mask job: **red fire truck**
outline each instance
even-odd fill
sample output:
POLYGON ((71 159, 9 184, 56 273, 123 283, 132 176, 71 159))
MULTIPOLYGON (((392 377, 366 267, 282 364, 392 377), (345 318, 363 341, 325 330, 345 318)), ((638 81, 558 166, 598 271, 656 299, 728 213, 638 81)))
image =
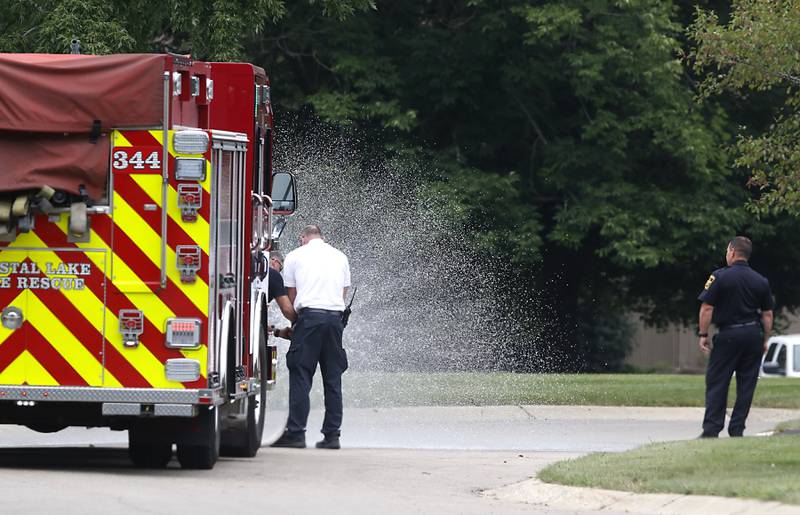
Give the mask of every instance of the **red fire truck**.
POLYGON ((272 116, 269 81, 263 69, 245 63, 208 63, 177 55, 137 54, 103 56, 26 54, 0 54, 0 249, 0 423, 24 425, 41 432, 54 432, 70 425, 128 430, 130 456, 135 466, 162 467, 170 461, 174 443, 183 468, 212 468, 220 454, 254 456, 260 446, 265 414, 265 396, 276 379, 277 348, 269 346, 261 322, 267 302, 264 252, 273 246, 273 227, 294 212, 297 199, 292 175, 272 172, 272 116))

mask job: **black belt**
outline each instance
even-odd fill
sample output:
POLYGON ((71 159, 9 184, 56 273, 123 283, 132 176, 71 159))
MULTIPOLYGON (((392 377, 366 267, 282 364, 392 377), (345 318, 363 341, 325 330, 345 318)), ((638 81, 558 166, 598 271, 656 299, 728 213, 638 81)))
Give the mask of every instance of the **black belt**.
POLYGON ((302 308, 298 312, 298 314, 314 313, 315 314, 340 315, 338 316, 342 316, 342 311, 333 310, 329 310, 316 308, 302 308))
POLYGON ((760 321, 756 320, 744 323, 732 324, 720 327, 720 331, 724 330, 744 327, 756 325, 760 325, 760 321))

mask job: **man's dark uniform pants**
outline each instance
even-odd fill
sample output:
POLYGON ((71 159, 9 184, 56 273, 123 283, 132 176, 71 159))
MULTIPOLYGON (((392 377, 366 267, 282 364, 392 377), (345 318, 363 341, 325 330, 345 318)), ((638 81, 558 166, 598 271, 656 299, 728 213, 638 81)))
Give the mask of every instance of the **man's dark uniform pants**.
POLYGON ((309 395, 317 365, 319 363, 323 379, 325 406, 325 415, 323 423, 322 432, 326 437, 339 436, 343 412, 342 401, 341 376, 348 366, 346 353, 342 346, 343 327, 340 313, 302 310, 294 328, 290 348, 287 354, 287 366, 290 376, 288 433, 299 436, 304 433, 310 408, 309 395))
POLYGON ((714 338, 706 373, 706 409, 703 424, 703 434, 707 436, 716 436, 723 429, 727 404, 728 391, 732 374, 736 373, 737 394, 736 401, 729 424, 728 431, 731 436, 742 436, 758 378, 763 346, 763 333, 759 323, 746 326, 721 330, 714 338))

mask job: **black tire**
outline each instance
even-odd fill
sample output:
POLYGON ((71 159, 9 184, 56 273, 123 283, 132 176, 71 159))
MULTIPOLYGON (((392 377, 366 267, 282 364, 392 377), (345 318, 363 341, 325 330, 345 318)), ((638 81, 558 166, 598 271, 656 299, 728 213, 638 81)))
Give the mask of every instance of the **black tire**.
POLYGON ((66 425, 54 424, 49 424, 38 423, 34 424, 29 424, 25 426, 30 429, 37 432, 42 433, 53 433, 58 432, 66 428, 66 425))
POLYGON ((246 417, 243 425, 232 425, 223 436, 223 444, 220 453, 225 456, 246 457, 255 457, 260 447, 263 434, 266 399, 266 366, 267 361, 266 340, 262 327, 259 334, 258 358, 255 364, 254 375, 259 378, 260 390, 257 394, 245 398, 246 406, 246 417))
POLYGON ((220 411, 219 407, 213 407, 200 413, 198 422, 201 433, 200 437, 202 441, 200 444, 194 443, 189 444, 180 442, 177 446, 177 458, 182 468, 187 469, 202 469, 207 470, 213 468, 220 454, 220 411))
POLYGON ((165 442, 150 442, 143 438, 138 438, 133 431, 129 431, 129 456, 134 466, 138 468, 158 469, 165 468, 172 458, 172 444, 165 442))

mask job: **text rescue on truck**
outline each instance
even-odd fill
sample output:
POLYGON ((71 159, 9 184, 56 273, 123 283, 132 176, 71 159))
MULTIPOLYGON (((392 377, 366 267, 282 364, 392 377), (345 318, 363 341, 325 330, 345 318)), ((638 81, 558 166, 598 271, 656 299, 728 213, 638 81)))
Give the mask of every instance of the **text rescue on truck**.
POLYGON ((272 172, 272 116, 269 81, 263 69, 246 63, 204 63, 179 55, 134 54, 103 56, 28 54, 0 54, 0 87, 5 93, 0 108, 0 267, 0 423, 24 425, 48 433, 68 426, 105 427, 128 431, 130 456, 136 466, 163 467, 171 460, 173 443, 183 468, 212 468, 220 454, 254 456, 261 444, 266 393, 276 380, 277 353, 259 325, 267 303, 261 252, 273 247, 287 216, 294 214, 297 198, 292 175, 272 172))

